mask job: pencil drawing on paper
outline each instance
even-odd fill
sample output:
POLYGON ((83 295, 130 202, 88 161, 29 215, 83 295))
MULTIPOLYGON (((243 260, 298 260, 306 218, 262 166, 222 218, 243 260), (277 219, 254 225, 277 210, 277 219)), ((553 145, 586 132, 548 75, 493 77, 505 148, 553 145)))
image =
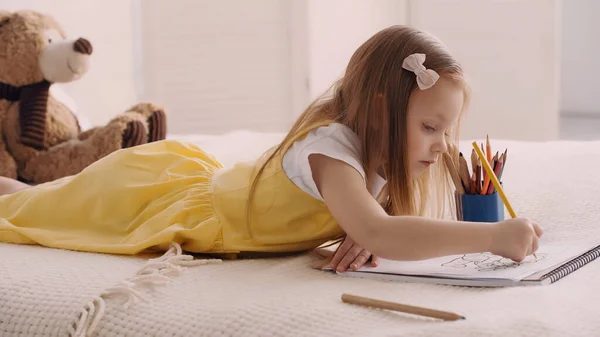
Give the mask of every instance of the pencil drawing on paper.
POLYGON ((511 268, 515 268, 522 265, 536 263, 546 259, 548 254, 546 253, 536 253, 536 257, 529 256, 522 262, 518 263, 506 258, 488 253, 476 253, 472 254, 466 254, 447 262, 443 263, 441 267, 464 268, 472 268, 480 272, 502 270, 511 268))

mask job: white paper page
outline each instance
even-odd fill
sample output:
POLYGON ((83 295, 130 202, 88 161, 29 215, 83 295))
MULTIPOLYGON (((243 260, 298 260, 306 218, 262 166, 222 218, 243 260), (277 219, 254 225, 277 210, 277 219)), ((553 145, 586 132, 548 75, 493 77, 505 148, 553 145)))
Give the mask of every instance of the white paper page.
POLYGON ((550 267, 559 265, 579 255, 598 245, 590 244, 588 245, 547 245, 540 247, 536 253, 537 257, 528 256, 523 262, 519 263, 488 253, 456 255, 420 261, 413 261, 409 262, 384 260, 376 267, 364 266, 357 271, 362 272, 381 273, 448 277, 474 279, 501 279, 520 280, 536 272, 550 267))

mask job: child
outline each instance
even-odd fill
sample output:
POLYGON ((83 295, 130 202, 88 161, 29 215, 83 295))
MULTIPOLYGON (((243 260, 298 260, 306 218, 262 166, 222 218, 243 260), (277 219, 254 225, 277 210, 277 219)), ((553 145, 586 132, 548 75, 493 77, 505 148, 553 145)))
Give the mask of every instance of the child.
POLYGON ((363 265, 372 254, 386 259, 417 260, 452 254, 462 254, 488 251, 518 261, 537 250, 541 227, 526 219, 514 219, 488 224, 441 220, 446 200, 453 200, 447 173, 439 158, 457 139, 458 123, 468 99, 468 88, 459 65, 442 45, 427 34, 408 27, 394 26, 379 32, 359 47, 349 62, 345 75, 334 87, 333 94, 310 105, 281 143, 255 162, 239 164, 226 169, 208 154, 194 145, 172 140, 160 141, 118 151, 96 162, 78 174, 31 188, 15 183, 4 184, 5 195, 0 198, 0 241, 103 253, 134 254, 149 250, 166 250, 171 242, 178 242, 185 251, 202 253, 293 252, 310 250, 332 239, 347 235, 331 264, 339 270, 363 265))

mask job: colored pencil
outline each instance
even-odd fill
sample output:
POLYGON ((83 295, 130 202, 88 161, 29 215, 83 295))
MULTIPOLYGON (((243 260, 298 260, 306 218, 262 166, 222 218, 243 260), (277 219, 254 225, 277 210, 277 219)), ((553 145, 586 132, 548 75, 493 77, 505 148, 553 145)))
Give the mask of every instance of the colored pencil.
POLYGON ((468 166, 466 160, 463 155, 461 151, 459 154, 459 173, 464 187, 466 191, 470 191, 470 176, 468 166))
MULTIPOLYGON (((484 195, 485 195, 489 186, 490 182, 490 177, 489 177, 487 172, 483 171, 485 172, 485 177, 482 186, 481 193, 479 194, 484 195)), ((485 161, 487 162, 487 160, 485 157, 484 160, 485 161)))
POLYGON ((450 156, 446 151, 444 154, 443 152, 443 158, 446 166, 450 174, 456 189, 459 194, 465 194, 465 190, 462 183, 461 179, 455 166, 454 165, 452 160, 450 156))
POLYGON ((491 164, 492 158, 492 154, 491 145, 489 139, 489 135, 486 135, 486 153, 488 162, 490 162, 491 164))
MULTIPOLYGON (((485 170, 482 170, 482 180, 485 180, 486 173, 485 170)), ((484 152, 484 156, 485 154, 485 152, 484 147, 482 142, 481 144, 481 148, 484 152)))
POLYGON ((474 188, 473 188, 471 193, 474 194, 478 194, 477 182, 478 184, 476 169, 477 171, 477 156, 474 150, 472 150, 471 153, 471 160, 472 176, 473 184, 474 188))
POLYGON ((473 145, 478 154, 482 160, 483 167, 487 174, 490 178, 492 183, 501 197, 504 203, 512 218, 516 218, 516 215, 505 194, 497 178, 493 173, 493 171, 480 149, 476 142, 474 142, 473 145))
POLYGON ((498 178, 500 182, 501 180, 504 169, 505 165, 506 167, 507 153, 507 149, 505 149, 505 152, 503 154, 503 165, 501 169, 498 178))
MULTIPOLYGON (((490 176, 489 178, 486 174, 486 177, 484 181, 481 194, 484 195, 488 194, 488 193, 490 186, 490 176)), ((496 153, 493 158, 488 159, 488 161, 492 167, 493 171, 495 168, 496 162, 498 158, 498 153, 496 153)), ((490 154, 488 154, 488 157, 490 157, 490 154)), ((489 151, 490 151, 489 147, 488 150, 489 151)))
MULTIPOLYGON (((495 190, 494 186, 491 182, 491 177, 488 177, 487 171, 482 169, 481 159, 477 154, 474 148, 471 150, 470 165, 468 164, 466 156, 458 150, 458 147, 450 146, 448 153, 452 161, 452 166, 457 173, 463 189, 466 194, 474 194, 484 195, 493 194, 495 190)), ((482 151, 484 160, 487 160, 496 176, 499 181, 501 181, 502 174, 506 165, 507 149, 502 153, 498 151, 492 156, 493 152, 489 135, 486 135, 485 146, 482 142, 480 149, 482 151)))
POLYGON ((420 307, 397 303, 395 302, 384 301, 370 298, 354 295, 344 293, 341 297, 342 301, 346 303, 357 305, 400 312, 416 315, 429 317, 449 321, 463 320, 465 317, 455 313, 420 307))
POLYGON ((482 183, 482 173, 481 160, 478 158, 477 157, 476 172, 475 170, 476 176, 476 193, 479 194, 481 193, 482 183))
MULTIPOLYGON (((479 157, 482 158, 482 163, 485 170, 490 177, 492 182, 503 201, 505 206, 509 213, 512 218, 516 218, 517 216, 507 198, 501 185, 497 178, 494 174, 489 164, 485 159, 483 154, 475 141, 472 144, 476 151, 479 157)), ((533 256, 536 257, 536 255, 534 252, 533 256)))
MULTIPOLYGON (((501 169, 503 166, 503 155, 501 155, 499 159, 495 162, 494 171, 495 176, 497 177, 500 182, 499 177, 501 169)), ((493 194, 494 190, 495 189, 493 184, 490 184, 487 194, 493 194)))

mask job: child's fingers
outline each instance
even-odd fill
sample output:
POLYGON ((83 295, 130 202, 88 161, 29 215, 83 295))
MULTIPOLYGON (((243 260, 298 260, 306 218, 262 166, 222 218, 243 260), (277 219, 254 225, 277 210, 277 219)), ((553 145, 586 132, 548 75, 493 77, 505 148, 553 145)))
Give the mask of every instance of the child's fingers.
POLYGON ((344 240, 340 245, 336 251, 329 265, 330 268, 337 269, 338 264, 339 264, 342 259, 353 245, 353 241, 350 237, 346 236, 344 240))
POLYGON ((352 270, 356 270, 364 265, 369 259, 371 257, 371 253, 363 249, 352 263, 350 266, 351 271, 352 270))
POLYGON ((532 254, 538 250, 539 246, 539 242, 537 237, 534 237, 532 241, 532 245, 530 249, 531 250, 528 254, 528 255, 532 254))
POLYGON ((542 228, 539 224, 535 223, 532 224, 535 232, 538 237, 538 238, 542 237, 543 233, 543 229, 542 228))
POLYGON ((371 265, 374 267, 378 266, 380 262, 380 260, 377 256, 373 255, 371 257, 371 265))
POLYGON ((350 265, 359 255, 363 249, 359 246, 354 245, 349 251, 348 251, 342 260, 341 260, 336 269, 338 272, 342 272, 347 270, 350 265))

